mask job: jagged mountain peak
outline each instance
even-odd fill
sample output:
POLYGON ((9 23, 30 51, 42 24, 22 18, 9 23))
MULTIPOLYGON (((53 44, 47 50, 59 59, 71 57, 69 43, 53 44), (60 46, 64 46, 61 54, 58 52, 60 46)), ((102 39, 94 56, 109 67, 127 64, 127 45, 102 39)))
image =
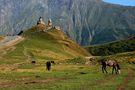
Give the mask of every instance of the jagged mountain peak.
POLYGON ((0 3, 0 32, 1 34, 5 34, 9 33, 12 34, 16 34, 22 30, 29 28, 34 24, 36 24, 37 19, 41 16, 44 18, 44 21, 48 20, 48 18, 50 18, 54 21, 53 23, 58 26, 62 27, 64 32, 69 36, 75 41, 82 45, 97 44, 103 43, 111 41, 128 37, 130 35, 135 33, 135 7, 130 7, 105 3, 101 0, 1 0, 0 3))

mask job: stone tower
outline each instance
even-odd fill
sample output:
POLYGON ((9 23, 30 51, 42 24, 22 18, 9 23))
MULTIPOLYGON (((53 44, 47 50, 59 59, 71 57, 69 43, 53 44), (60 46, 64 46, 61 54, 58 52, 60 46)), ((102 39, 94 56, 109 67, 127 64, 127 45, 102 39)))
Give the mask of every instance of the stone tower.
POLYGON ((48 22, 48 27, 52 27, 52 21, 49 17, 48 22))
POLYGON ((41 24, 45 25, 45 22, 44 22, 42 17, 41 16, 37 22, 37 25, 41 24))
POLYGON ((43 31, 46 29, 46 25, 45 22, 44 22, 42 17, 41 16, 37 22, 37 26, 38 30, 43 31))

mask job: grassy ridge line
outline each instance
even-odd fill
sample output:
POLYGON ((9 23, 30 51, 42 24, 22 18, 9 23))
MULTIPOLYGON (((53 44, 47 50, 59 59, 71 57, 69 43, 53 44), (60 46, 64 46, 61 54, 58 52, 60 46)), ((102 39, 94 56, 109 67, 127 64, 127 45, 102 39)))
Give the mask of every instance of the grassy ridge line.
POLYGON ((21 62, 25 60, 41 60, 46 59, 63 60, 78 57, 82 57, 89 56, 89 54, 85 49, 81 47, 71 40, 66 36, 65 37, 64 33, 55 29, 50 30, 47 32, 45 32, 39 31, 39 27, 35 26, 33 27, 25 32, 24 32, 23 36, 26 38, 23 41, 18 44, 13 47, 15 47, 14 51, 7 51, 7 54, 3 55, 4 58, 3 63, 14 63, 14 59, 16 63, 17 62, 21 62), (8 60, 9 58, 10 60, 10 61, 8 60))
POLYGON ((135 36, 133 36, 129 38, 124 40, 117 41, 104 44, 100 45, 91 46, 85 47, 87 51, 89 51, 91 54, 97 56, 95 55, 99 56, 103 55, 103 56, 116 54, 119 53, 127 52, 134 51, 135 49, 135 36))
POLYGON ((62 31, 54 29, 51 29, 47 32, 45 33, 44 31, 43 33, 38 30, 40 27, 41 26, 36 26, 34 27, 30 30, 28 30, 27 34, 30 34, 26 36, 32 36, 30 35, 38 37, 34 34, 36 34, 40 33, 39 37, 41 35, 42 35, 40 39, 46 38, 49 42, 50 40, 50 43, 56 43, 54 44, 58 43, 62 45, 61 49, 62 47, 64 50, 65 51, 71 50, 69 51, 72 52, 76 54, 77 52, 79 55, 88 56, 90 55, 85 49, 81 47, 66 36, 62 31))

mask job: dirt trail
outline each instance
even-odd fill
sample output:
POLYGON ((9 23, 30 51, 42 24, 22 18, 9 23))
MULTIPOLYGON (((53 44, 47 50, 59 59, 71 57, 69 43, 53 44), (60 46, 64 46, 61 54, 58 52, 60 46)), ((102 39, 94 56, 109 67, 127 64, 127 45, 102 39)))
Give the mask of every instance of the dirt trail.
POLYGON ((10 84, 11 85, 12 84, 11 80, 0 79, 0 87, 6 87, 10 84))
POLYGON ((90 86, 94 86, 98 85, 103 84, 111 80, 111 78, 112 80, 115 75, 109 74, 107 75, 105 75, 104 78, 99 80, 95 81, 95 83, 91 83, 91 81, 89 84, 89 82, 86 84, 81 86, 80 89, 81 90, 88 90, 86 89, 90 86))
POLYGON ((7 64, 0 64, 0 72, 8 72, 12 71, 17 70, 19 65, 25 64, 25 62, 21 62, 21 63, 7 64))
POLYGON ((126 87, 126 86, 130 81, 131 80, 132 80, 134 72, 133 74, 133 71, 130 71, 121 84, 117 86, 117 90, 127 90, 125 89, 126 87))
POLYGON ((24 38, 20 36, 7 36, 9 37, 5 37, 1 42, 0 40, 0 50, 4 50, 14 45, 15 45, 23 40, 24 40, 24 38))

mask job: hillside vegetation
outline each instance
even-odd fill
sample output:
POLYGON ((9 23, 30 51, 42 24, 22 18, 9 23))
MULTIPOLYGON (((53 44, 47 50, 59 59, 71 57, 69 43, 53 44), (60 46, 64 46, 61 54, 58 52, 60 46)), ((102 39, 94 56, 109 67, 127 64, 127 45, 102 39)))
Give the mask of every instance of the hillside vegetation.
MULTIPOLYGON (((46 32, 40 31, 40 28, 36 26, 33 27, 25 32, 24 33, 23 35, 25 39, 20 43, 15 46, 12 47, 7 49, 8 50, 4 50, 5 53, 3 54, 1 54, 1 58, 6 60, 2 60, 5 61, 9 58, 12 62, 12 64, 14 60, 36 60, 41 59, 62 60, 72 58, 79 57, 83 57, 89 55, 89 53, 67 37, 68 36, 65 36, 63 32, 55 29, 52 29, 46 32)), ((0 52, 3 53, 3 51, 0 52)))
POLYGON ((93 55, 98 56, 105 55, 103 56, 107 55, 111 55, 119 53, 127 52, 134 51, 135 49, 135 36, 133 36, 127 39, 113 42, 99 45, 84 47, 93 55))

